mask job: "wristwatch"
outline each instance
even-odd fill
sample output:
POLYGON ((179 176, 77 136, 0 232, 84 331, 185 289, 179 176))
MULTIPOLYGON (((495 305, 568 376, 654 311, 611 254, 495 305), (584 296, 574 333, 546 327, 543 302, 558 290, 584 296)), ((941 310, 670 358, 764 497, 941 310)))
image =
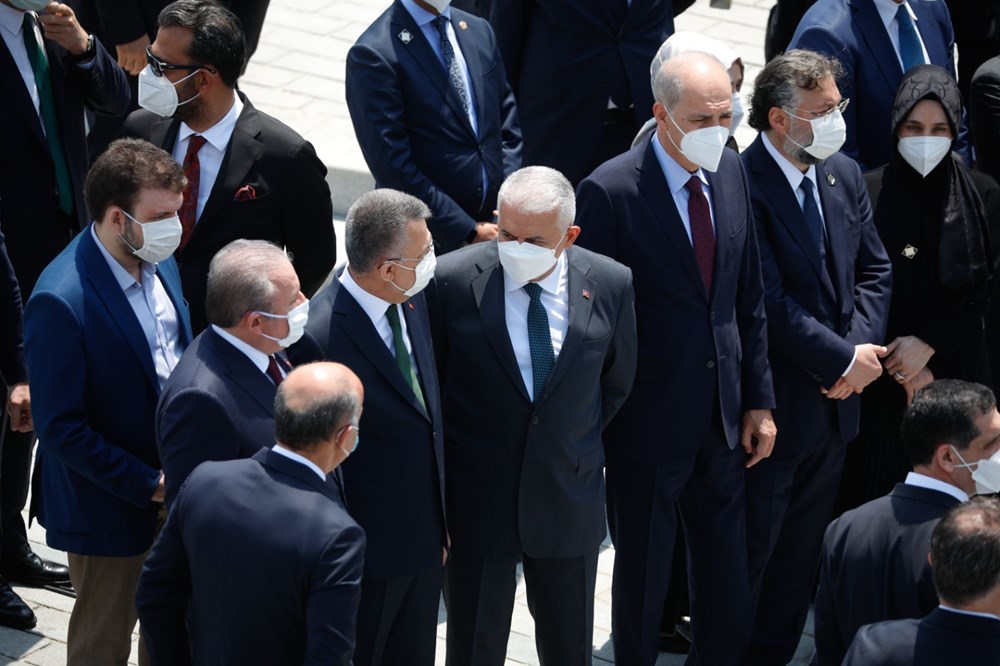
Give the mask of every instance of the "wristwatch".
POLYGON ((75 63, 82 63, 90 60, 96 55, 96 42, 93 34, 89 34, 87 44, 85 51, 80 54, 72 57, 75 63))

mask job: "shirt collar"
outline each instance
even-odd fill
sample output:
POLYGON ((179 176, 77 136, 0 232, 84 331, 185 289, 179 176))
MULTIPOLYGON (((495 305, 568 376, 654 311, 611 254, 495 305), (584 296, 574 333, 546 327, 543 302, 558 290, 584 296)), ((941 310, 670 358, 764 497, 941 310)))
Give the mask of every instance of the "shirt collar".
POLYGON ((269 355, 257 349, 218 326, 212 324, 211 327, 218 335, 248 357, 255 366, 262 372, 266 372, 270 361, 269 355))
POLYGON ((703 188, 707 189, 711 188, 703 169, 699 167, 694 174, 690 173, 666 152, 659 140, 657 132, 654 131, 651 139, 655 155, 667 181, 669 189, 672 195, 676 195, 687 183, 693 175, 697 175, 702 182, 703 188))
MULTIPOLYGON (((96 233, 95 226, 93 223, 90 230, 93 238, 99 249, 109 266, 116 281, 124 292, 135 285, 142 286, 118 261, 105 247, 96 233)), ((152 277, 155 273, 154 266, 143 260, 140 260, 140 266, 144 279, 152 277)))
POLYGON ((363 288, 356 282, 351 274, 348 265, 340 275, 340 280, 341 284, 358 303, 368 316, 373 323, 379 322, 382 318, 386 316, 386 312, 392 304, 370 293, 363 288))
POLYGON ((210 144, 220 152, 224 153, 234 131, 239 117, 242 111, 243 104, 238 93, 234 92, 234 102, 227 114, 208 130, 199 133, 189 127, 186 123, 182 122, 178 131, 177 142, 183 141, 194 134, 199 134, 210 144))
POLYGON ((814 192, 818 192, 815 165, 810 165, 805 173, 801 172, 789 159, 780 153, 770 140, 770 137, 765 133, 761 133, 762 140, 765 148, 775 161, 786 178, 793 191, 797 192, 803 180, 807 178, 812 182, 814 192))
POLYGON ((958 487, 926 475, 910 471, 905 480, 905 484, 909 485, 938 491, 947 494, 956 498, 963 503, 969 501, 969 496, 962 490, 958 487))
POLYGON ((950 607, 943 604, 939 604, 939 608, 946 611, 957 614, 962 615, 986 618, 993 620, 1000 621, 1000 617, 990 613, 971 611, 963 610, 950 607))
MULTIPOLYGON (((417 24, 421 28, 430 23, 438 16, 430 12, 417 5, 413 0, 401 0, 402 4, 417 24)), ((449 22, 451 17, 450 12, 450 5, 440 14, 448 18, 449 22)))
POLYGON ((313 470, 320 478, 325 483, 328 477, 314 462, 299 454, 286 448, 280 444, 276 443, 271 450, 277 454, 304 465, 313 470))
POLYGON ((24 12, 2 4, 0 4, 0 27, 6 30, 14 36, 19 36, 22 31, 24 12))
MULTIPOLYGON (((896 16, 899 6, 894 0, 873 0, 875 6, 885 27, 888 30, 896 16)), ((908 3, 904 1, 902 4, 907 10, 911 19, 915 24, 917 21, 917 17, 908 3)))
MULTIPOLYGON (((556 296, 566 270, 566 259, 567 247, 558 258, 555 268, 550 274, 543 279, 537 282, 541 289, 556 296)), ((522 288, 528 283, 514 281, 504 270, 505 292, 509 293, 522 288)))

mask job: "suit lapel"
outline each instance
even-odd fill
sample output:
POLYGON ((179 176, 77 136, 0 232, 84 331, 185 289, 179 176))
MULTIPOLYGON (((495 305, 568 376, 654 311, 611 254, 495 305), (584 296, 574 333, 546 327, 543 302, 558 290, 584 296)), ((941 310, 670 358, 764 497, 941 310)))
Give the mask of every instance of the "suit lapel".
MULTIPOLYGON (((843 289, 847 266, 845 242, 846 236, 844 223, 845 219, 843 212, 846 207, 841 199, 841 191, 828 180, 826 166, 821 163, 816 165, 817 191, 822 208, 827 238, 827 250, 830 255, 828 263, 832 268, 833 275, 827 274, 828 279, 823 281, 829 288, 834 302, 840 303, 841 297, 851 300, 852 296, 843 289)), ((835 176, 832 183, 836 183, 835 176)))
POLYGON ((8 90, 5 104, 12 104, 23 117, 35 136, 48 151, 48 144, 42 128, 41 121, 28 92, 16 64, 9 52, 5 42, 0 38, 0 85, 8 90))
MULTIPOLYGON (((724 178, 717 177, 717 173, 704 170, 710 187, 710 204, 713 214, 713 218, 715 238, 715 255, 713 267, 713 292, 710 296, 709 303, 713 302, 718 285, 723 282, 721 278, 722 274, 728 267, 739 265, 740 261, 732 262, 730 255, 734 250, 730 238, 736 230, 732 229, 733 221, 732 216, 728 215, 726 209, 729 187, 724 178)), ((694 256, 692 247, 691 255, 694 256)))
POLYGON ((275 386, 268 376, 261 372, 245 354, 220 337, 210 326, 204 333, 206 337, 205 342, 210 348, 226 365, 226 376, 233 380, 233 385, 238 387, 249 395, 270 417, 274 417, 274 408, 275 386))
POLYGON ((180 125, 180 121, 170 118, 162 118, 158 117, 151 122, 149 129, 149 142, 166 150, 168 153, 173 154, 180 125))
POLYGON ((179 276, 174 263, 174 270, 168 275, 162 263, 156 266, 156 273, 160 280, 177 313, 180 342, 186 348, 192 341, 192 334, 188 313, 188 306, 182 294, 179 276))
MULTIPOLYGON (((917 19, 915 25, 927 52, 930 64, 941 63, 947 63, 950 59, 947 49, 947 45, 940 40, 940 32, 933 28, 940 25, 935 19, 928 7, 922 2, 908 2, 917 19)), ((948 73, 954 76, 954 71, 948 73)))
MULTIPOLYGON (((859 28, 863 38, 872 55, 871 59, 881 72, 886 84, 890 89, 894 98, 898 82, 903 74, 901 66, 888 34, 873 1, 869 0, 851 0, 851 6, 858 15, 858 19, 855 23, 859 28)), ((871 63, 858 63, 863 66, 869 66, 871 63)))
POLYGON ((568 286, 569 326, 557 360, 539 402, 546 398, 564 375, 568 366, 577 360, 577 353, 587 330, 592 312, 592 302, 597 286, 589 276, 590 264, 570 248, 566 250, 568 265, 568 286))
POLYGON ((532 402, 524 383, 508 333, 505 310, 504 279, 501 266, 498 262, 484 270, 480 267, 481 272, 471 283, 474 299, 479 311, 483 326, 497 357, 512 381, 527 402, 532 402))

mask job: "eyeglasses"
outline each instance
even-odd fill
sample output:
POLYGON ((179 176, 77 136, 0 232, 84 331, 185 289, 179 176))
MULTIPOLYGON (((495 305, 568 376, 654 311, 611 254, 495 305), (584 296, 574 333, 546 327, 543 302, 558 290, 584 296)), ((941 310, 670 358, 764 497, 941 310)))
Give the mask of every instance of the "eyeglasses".
POLYGON ((384 263, 411 262, 420 262, 427 257, 435 253, 433 245, 424 255, 418 258, 414 258, 398 257, 386 259, 384 263))
POLYGON ((162 77, 165 70, 182 70, 195 71, 203 69, 213 74, 217 71, 203 65, 191 65, 173 64, 160 60, 151 53, 151 46, 147 46, 145 51, 147 62, 155 76, 162 77))
POLYGON ((814 118, 821 118, 827 116, 835 111, 844 112, 850 103, 850 98, 844 98, 838 104, 831 108, 821 112, 816 112, 798 108, 796 107, 789 107, 805 113, 814 118))

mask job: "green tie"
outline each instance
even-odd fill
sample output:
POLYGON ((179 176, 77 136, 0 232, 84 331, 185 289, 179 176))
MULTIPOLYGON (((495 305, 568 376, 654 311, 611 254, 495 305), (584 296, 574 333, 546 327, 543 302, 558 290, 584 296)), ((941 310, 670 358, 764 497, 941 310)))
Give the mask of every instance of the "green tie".
POLYGON ((55 107, 49 64, 44 49, 37 39, 31 14, 25 11, 22 26, 23 37, 28 58, 32 68, 38 92, 40 112, 54 167, 58 192, 59 207, 67 216, 72 212, 74 199, 69 171, 61 140, 55 107))
POLYGON ((401 326, 397 305, 393 304, 385 311, 392 330, 396 362, 404 378, 413 391, 420 404, 426 409, 426 405, 420 385, 410 360, 410 356, 405 343, 401 326))

